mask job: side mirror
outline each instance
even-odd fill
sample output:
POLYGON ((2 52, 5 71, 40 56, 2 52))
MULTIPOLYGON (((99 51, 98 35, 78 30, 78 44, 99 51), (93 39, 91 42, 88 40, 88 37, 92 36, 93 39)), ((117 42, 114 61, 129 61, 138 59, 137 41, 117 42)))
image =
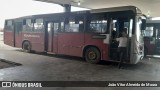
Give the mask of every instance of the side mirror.
POLYGON ((146 28, 146 21, 147 20, 143 19, 142 20, 141 30, 145 30, 146 28))

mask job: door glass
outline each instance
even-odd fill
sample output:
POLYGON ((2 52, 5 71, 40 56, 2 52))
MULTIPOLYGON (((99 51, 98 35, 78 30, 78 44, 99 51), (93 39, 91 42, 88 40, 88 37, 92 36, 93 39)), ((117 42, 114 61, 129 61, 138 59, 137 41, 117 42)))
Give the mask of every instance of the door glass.
POLYGON ((48 23, 48 34, 51 35, 52 35, 53 23, 48 23))
POLYGON ((59 23, 54 23, 54 34, 55 36, 58 32, 59 28, 59 23))
POLYGON ((130 19, 129 30, 129 37, 132 37, 133 23, 133 19, 130 19))
POLYGON ((20 22, 16 22, 15 25, 15 33, 18 34, 22 31, 22 23, 20 22))

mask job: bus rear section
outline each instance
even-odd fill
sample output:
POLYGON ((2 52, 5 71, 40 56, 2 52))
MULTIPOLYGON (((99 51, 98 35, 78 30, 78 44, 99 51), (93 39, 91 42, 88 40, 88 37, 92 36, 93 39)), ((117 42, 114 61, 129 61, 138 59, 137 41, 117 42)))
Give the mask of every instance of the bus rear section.
POLYGON ((7 20, 5 21, 4 34, 4 44, 11 46, 13 46, 14 48, 15 44, 15 40, 14 27, 12 20, 7 20))
POLYGON ((23 20, 19 19, 15 19, 17 20, 7 20, 5 21, 4 34, 4 43, 11 46, 21 48, 22 38, 22 34, 23 24, 23 20))
POLYGON ((17 18, 18 19, 7 20, 5 21, 4 34, 4 43, 10 46, 11 46, 24 49, 24 51, 29 52, 33 51, 37 51, 41 52, 45 51, 44 48, 45 47, 44 45, 44 41, 45 37, 44 39, 45 34, 44 36, 43 20, 41 18, 33 19, 17 18))

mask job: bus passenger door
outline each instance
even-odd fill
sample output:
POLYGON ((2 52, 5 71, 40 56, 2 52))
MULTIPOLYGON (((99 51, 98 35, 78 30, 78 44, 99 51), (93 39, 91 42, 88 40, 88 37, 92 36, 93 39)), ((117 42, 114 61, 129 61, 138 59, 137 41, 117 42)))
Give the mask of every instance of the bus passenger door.
POLYGON ((129 24, 132 24, 129 18, 126 18, 122 17, 120 18, 116 18, 111 20, 111 32, 110 47, 110 59, 113 60, 118 60, 118 55, 117 53, 119 42, 116 41, 116 38, 119 38, 122 34, 122 33, 124 30, 125 29, 127 30, 125 31, 127 35, 128 40, 127 43, 127 50, 125 55, 127 59, 128 60, 129 60, 130 50, 130 45, 131 47, 130 43, 131 41, 129 37, 129 36, 130 35, 131 38, 132 30, 132 25, 129 24), (130 33, 130 34, 129 35, 127 34, 130 33))
POLYGON ((48 22, 47 25, 47 34, 48 32, 47 37, 48 41, 47 39, 48 43, 47 48, 48 46, 47 51, 50 52, 57 53, 57 33, 59 29, 59 23, 57 22, 48 22))
POLYGON ((111 19, 111 23, 110 28, 111 29, 110 32, 111 35, 110 40, 110 50, 109 48, 110 51, 109 56, 110 54, 110 59, 113 60, 117 60, 117 54, 118 44, 119 44, 116 40, 117 36, 118 38, 119 30, 119 23, 117 19, 111 19))
POLYGON ((21 47, 22 41, 22 22, 15 22, 14 27, 15 25, 14 30, 15 36, 14 34, 15 42, 14 41, 15 44, 14 43, 15 46, 16 47, 21 48, 22 46, 21 47))

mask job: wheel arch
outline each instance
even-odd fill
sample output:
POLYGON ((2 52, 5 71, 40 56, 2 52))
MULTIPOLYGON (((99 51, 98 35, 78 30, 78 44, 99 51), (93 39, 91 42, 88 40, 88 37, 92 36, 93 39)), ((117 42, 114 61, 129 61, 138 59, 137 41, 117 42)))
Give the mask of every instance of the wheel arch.
POLYGON ((83 49, 83 54, 82 52, 83 57, 82 55, 83 59, 85 57, 85 53, 88 48, 92 47, 96 48, 99 52, 101 57, 100 59, 102 59, 102 56, 101 51, 98 46, 92 45, 86 45, 83 49))
POLYGON ((32 49, 32 45, 30 41, 28 40, 23 40, 22 44, 22 48, 23 50, 23 46, 24 42, 29 42, 29 43, 32 49))

